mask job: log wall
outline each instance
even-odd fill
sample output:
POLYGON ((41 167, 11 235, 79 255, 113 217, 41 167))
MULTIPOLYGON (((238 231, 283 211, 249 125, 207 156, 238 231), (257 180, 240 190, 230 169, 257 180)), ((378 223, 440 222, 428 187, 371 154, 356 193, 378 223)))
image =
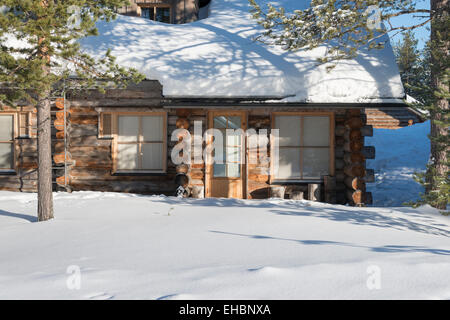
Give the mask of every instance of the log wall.
MULTIPOLYGON (((162 109, 160 88, 151 84, 152 90, 136 94, 134 90, 127 91, 137 105, 140 99, 141 107, 127 107, 127 94, 111 92, 104 100, 98 98, 73 96, 67 104, 67 154, 64 155, 64 125, 63 105, 55 103, 53 114, 53 146, 54 172, 57 190, 82 190, 110 191, 173 195, 176 188, 175 179, 177 168, 171 161, 171 151, 178 141, 171 141, 171 133, 178 128, 186 128, 194 138, 195 122, 201 120, 203 133, 207 128, 207 108, 162 109), (167 172, 163 174, 113 174, 112 139, 99 137, 99 112, 126 111, 138 110, 167 111, 168 116, 167 131, 167 172), (67 179, 64 175, 64 160, 68 164, 67 179), (141 103, 145 100, 145 108, 141 103)), ((368 124, 362 109, 331 109, 327 110, 302 107, 301 111, 307 112, 322 111, 333 112, 335 116, 335 175, 326 177, 316 193, 321 201, 332 203, 359 205, 369 204, 372 196, 366 192, 366 183, 374 182, 373 170, 367 169, 365 160, 374 158, 375 152, 373 147, 364 146, 364 137, 372 135, 374 129, 368 124)), ((267 157, 261 158, 257 164, 248 164, 246 172, 246 197, 250 199, 269 198, 271 187, 282 187, 285 198, 308 199, 308 183, 281 184, 271 185, 270 180, 270 145, 267 157)), ((36 191, 36 138, 18 139, 18 174, 13 176, 0 176, 0 189, 7 190, 36 191)), ((246 108, 248 128, 259 130, 265 128, 270 135, 272 108, 246 108)), ((192 152, 192 163, 186 168, 190 189, 195 191, 192 196, 203 197, 205 186, 205 164, 194 163, 192 152)), ((299 111, 291 108, 277 108, 276 111, 299 111)), ((247 149, 247 156, 260 156, 247 149)))

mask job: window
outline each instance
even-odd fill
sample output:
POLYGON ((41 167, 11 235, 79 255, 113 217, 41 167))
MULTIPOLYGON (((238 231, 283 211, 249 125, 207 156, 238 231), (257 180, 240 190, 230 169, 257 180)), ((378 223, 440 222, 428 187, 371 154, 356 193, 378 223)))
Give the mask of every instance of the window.
POLYGON ((273 129, 279 129, 279 161, 277 170, 273 170, 273 178, 276 180, 316 180, 321 179, 325 175, 332 174, 332 143, 331 130, 333 115, 280 114, 274 116, 274 120, 273 129))
POLYGON ((144 18, 160 22, 167 23, 171 23, 171 10, 170 6, 152 6, 150 7, 141 7, 141 16, 144 18))
POLYGON ((116 126, 115 145, 115 171, 120 172, 128 172, 132 171, 141 172, 165 172, 166 168, 166 154, 167 144, 166 113, 155 113, 153 114, 114 114, 116 126))
POLYGON ((0 170, 14 170, 14 114, 0 114, 0 170))

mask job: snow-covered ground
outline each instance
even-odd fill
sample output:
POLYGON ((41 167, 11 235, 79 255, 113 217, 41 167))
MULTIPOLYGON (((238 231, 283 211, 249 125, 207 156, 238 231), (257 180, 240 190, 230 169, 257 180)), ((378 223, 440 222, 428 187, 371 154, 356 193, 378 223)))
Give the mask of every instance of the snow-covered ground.
POLYGON ((63 193, 55 194, 55 220, 35 224, 36 195, 0 191, 0 299, 32 298, 55 299, 125 299, 129 298, 158 299, 294 299, 298 298, 353 299, 386 299, 399 298, 450 299, 450 218, 442 216, 433 209, 426 207, 416 210, 408 208, 355 208, 300 201, 274 200, 192 199, 185 200, 160 196, 142 196, 112 193, 89 192, 63 193))
POLYGON ((423 188, 413 180, 413 176, 414 172, 424 171, 430 155, 430 142, 427 136, 430 131, 430 125, 428 121, 424 123, 415 125, 396 130, 382 129, 374 129, 374 136, 366 139, 366 144, 375 146, 376 150, 376 159, 367 161, 367 167, 375 169, 376 177, 376 182, 373 184, 368 184, 369 190, 373 193, 374 203, 375 206, 402 206, 405 202, 417 200, 420 192, 423 192, 423 188))

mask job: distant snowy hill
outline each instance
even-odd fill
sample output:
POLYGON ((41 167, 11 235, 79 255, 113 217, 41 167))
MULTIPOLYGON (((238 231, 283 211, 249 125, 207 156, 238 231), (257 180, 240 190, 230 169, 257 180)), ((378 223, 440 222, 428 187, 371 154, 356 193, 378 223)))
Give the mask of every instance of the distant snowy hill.
POLYGON ((376 159, 367 161, 367 167, 375 169, 376 177, 376 184, 368 184, 369 191, 373 192, 374 206, 400 206, 405 202, 415 200, 418 198, 419 193, 423 191, 422 187, 412 179, 413 172, 424 171, 430 155, 430 142, 427 136, 430 131, 430 125, 428 120, 427 122, 396 130, 382 129, 375 129, 373 137, 366 138, 366 144, 375 146, 376 150, 376 159))

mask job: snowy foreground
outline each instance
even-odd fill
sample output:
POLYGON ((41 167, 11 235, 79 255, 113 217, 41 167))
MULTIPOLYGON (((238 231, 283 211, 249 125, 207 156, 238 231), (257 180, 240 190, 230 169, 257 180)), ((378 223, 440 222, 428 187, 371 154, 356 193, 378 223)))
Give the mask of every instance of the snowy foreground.
POLYGON ((399 298, 450 299, 450 218, 442 216, 428 206, 417 210, 406 208, 355 208, 314 203, 306 201, 270 200, 259 201, 224 199, 197 199, 183 200, 161 196, 146 196, 93 192, 61 193, 55 194, 55 220, 35 224, 36 195, 0 191, 0 299, 38 298, 53 299, 301 299, 319 298, 330 299, 388 299, 399 298))

